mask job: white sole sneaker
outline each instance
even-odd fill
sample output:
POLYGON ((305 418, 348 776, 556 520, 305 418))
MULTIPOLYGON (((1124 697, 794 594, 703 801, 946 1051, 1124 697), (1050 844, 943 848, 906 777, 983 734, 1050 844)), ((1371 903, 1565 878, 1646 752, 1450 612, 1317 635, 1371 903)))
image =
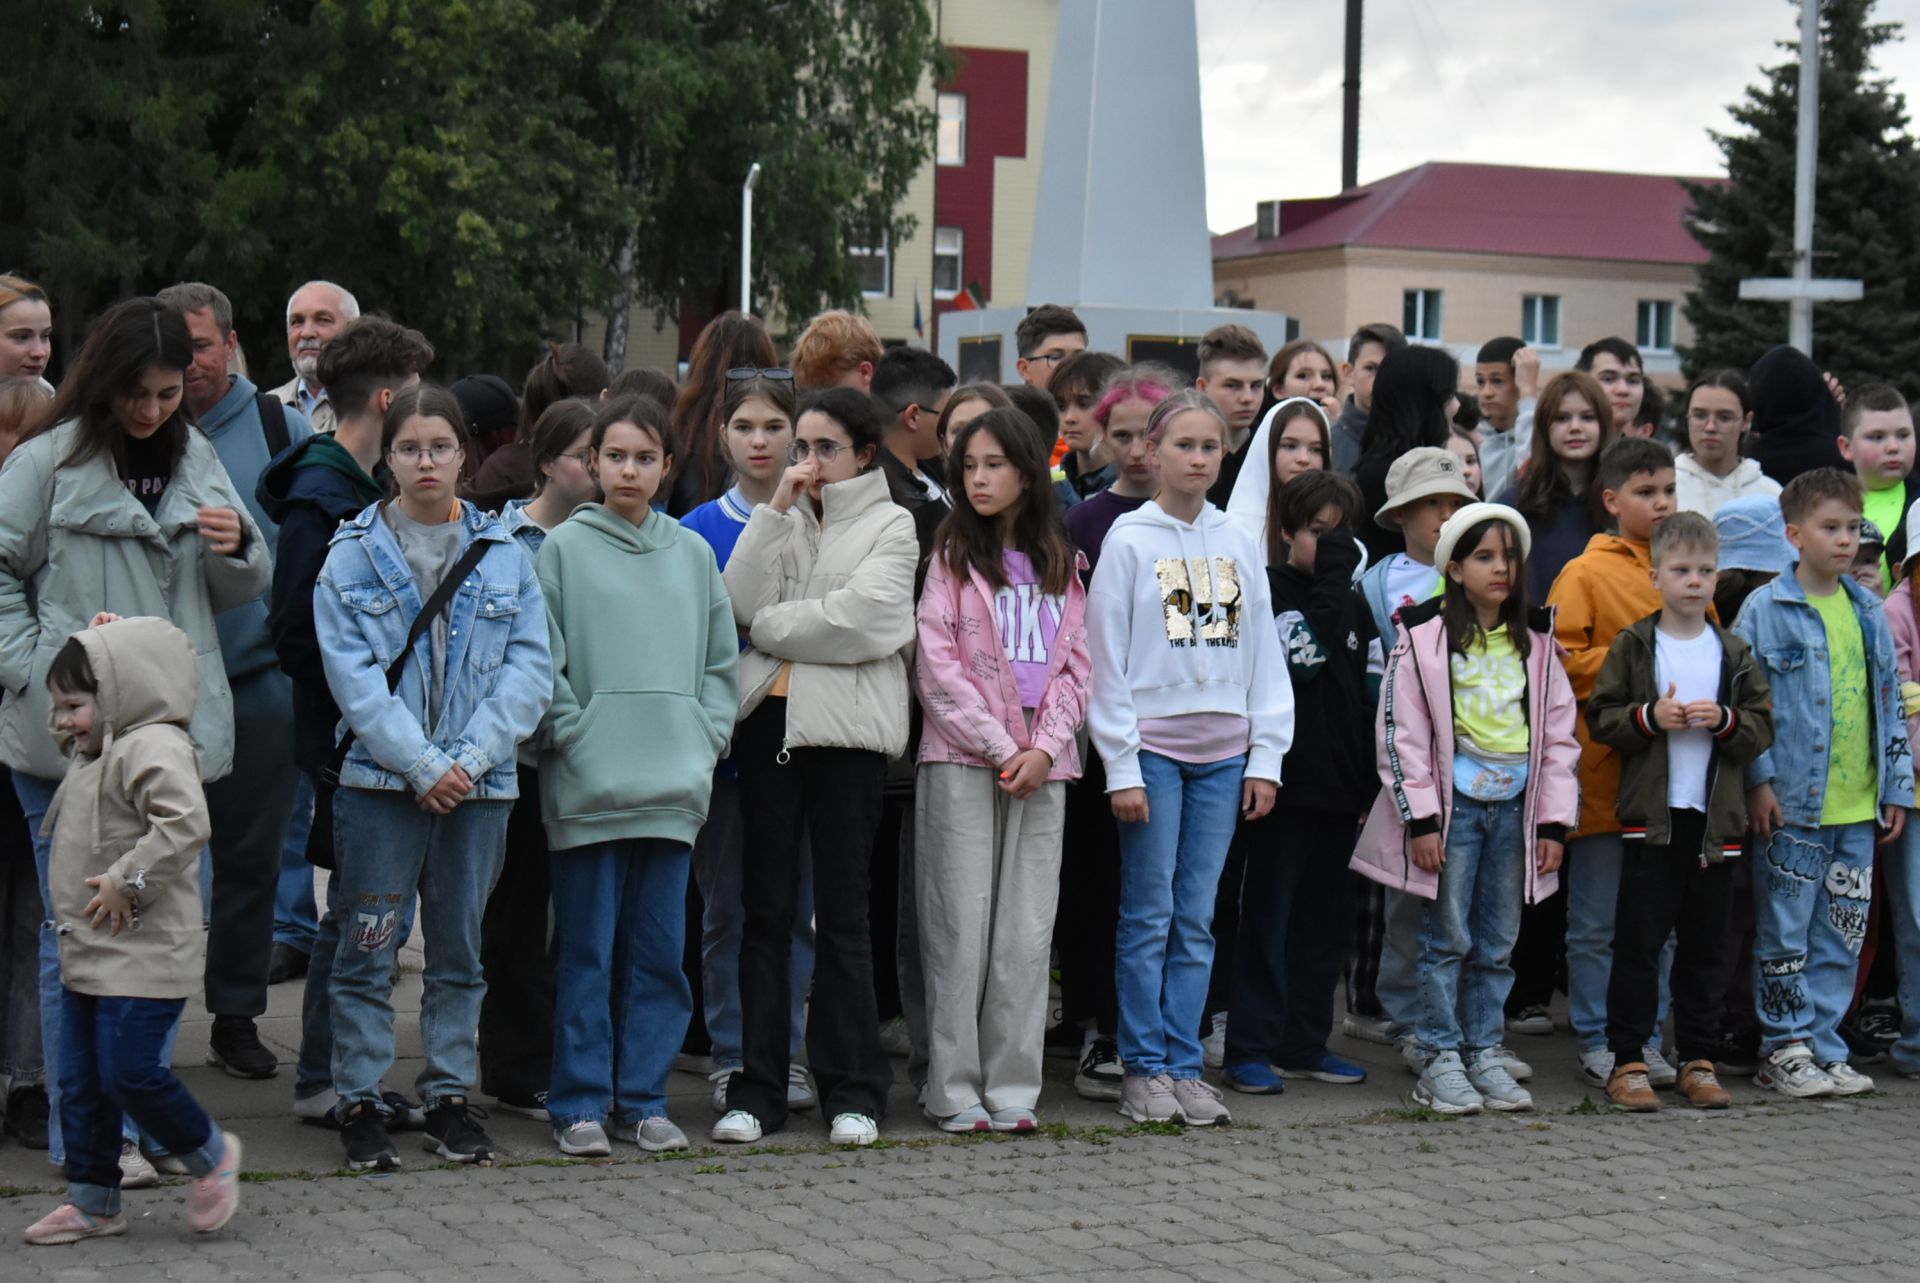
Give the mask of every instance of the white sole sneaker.
POLYGON ((763 1129, 757 1118, 743 1110, 732 1110, 716 1122, 710 1132, 711 1139, 716 1142, 733 1144, 758 1142, 762 1137, 763 1129))
POLYGON ((597 1125, 586 1125, 557 1130, 554 1137, 557 1149, 564 1155, 572 1157, 609 1157, 612 1150, 604 1129, 597 1125))
POLYGON ((1430 1110, 1435 1113, 1452 1116, 1461 1116, 1479 1114, 1484 1106, 1477 1103, 1463 1105, 1445 1101, 1427 1090, 1424 1084, 1417 1083, 1410 1098, 1415 1106, 1430 1110))

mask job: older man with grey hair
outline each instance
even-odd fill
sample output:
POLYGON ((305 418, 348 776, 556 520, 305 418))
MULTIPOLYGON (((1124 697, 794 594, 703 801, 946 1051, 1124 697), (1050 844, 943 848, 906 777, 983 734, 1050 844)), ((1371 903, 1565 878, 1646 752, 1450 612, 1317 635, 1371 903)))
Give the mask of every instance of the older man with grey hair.
POLYGON ((331 433, 337 419, 324 387, 316 382, 317 361, 322 348, 338 329, 361 314, 357 299, 343 287, 325 280, 313 280, 301 286, 288 300, 286 315, 288 350, 296 377, 270 393, 285 404, 303 412, 318 433, 331 433))

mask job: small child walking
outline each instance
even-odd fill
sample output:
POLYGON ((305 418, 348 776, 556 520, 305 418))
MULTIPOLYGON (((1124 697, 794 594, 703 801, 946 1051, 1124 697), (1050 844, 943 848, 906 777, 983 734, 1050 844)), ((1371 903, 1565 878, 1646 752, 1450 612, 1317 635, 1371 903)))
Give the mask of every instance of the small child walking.
POLYGON ((1402 608, 1377 715, 1378 768, 1383 783, 1353 857, 1353 869, 1387 886, 1428 900, 1418 931, 1414 1039, 1425 1067, 1412 1096, 1416 1104, 1447 1114, 1530 1110, 1533 1101, 1504 1065, 1499 1050, 1522 901, 1534 903, 1555 891, 1566 832, 1578 817, 1574 697, 1553 639, 1550 613, 1527 608, 1525 562, 1531 540, 1524 517, 1504 505, 1478 503, 1464 507, 1445 522, 1434 551, 1446 579, 1441 600, 1402 608))
POLYGON ((55 1245, 126 1233, 129 1224, 121 1208, 122 1114, 129 1116, 194 1176, 188 1223, 199 1234, 225 1227, 238 1205, 239 1138, 219 1128, 173 1074, 162 1051, 169 1032, 202 982, 204 937, 198 863, 212 827, 188 728, 199 694, 198 658, 188 636, 166 620, 102 615, 59 650, 48 672, 52 731, 73 763, 47 813, 52 836, 48 879, 62 972, 63 1045, 48 1059, 57 1065, 68 1183, 67 1201, 25 1231, 28 1244, 55 1245))

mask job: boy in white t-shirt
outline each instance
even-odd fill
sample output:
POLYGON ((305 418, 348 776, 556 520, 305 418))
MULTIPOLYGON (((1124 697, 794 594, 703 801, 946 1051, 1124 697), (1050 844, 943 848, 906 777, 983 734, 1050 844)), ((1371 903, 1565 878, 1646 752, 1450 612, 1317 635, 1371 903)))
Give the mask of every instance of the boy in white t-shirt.
POLYGON ((1643 1113, 1661 1108, 1640 1050, 1656 1037, 1660 952, 1671 933, 1679 937, 1671 978, 1681 1095, 1698 1108, 1725 1108, 1730 1100, 1713 1073, 1732 892, 1732 859, 1740 857, 1748 819, 1742 767, 1770 746, 1774 734, 1768 682, 1743 640, 1707 619, 1717 579, 1718 535, 1712 522, 1698 513, 1677 513, 1655 527, 1651 539, 1652 579, 1662 598, 1662 609, 1619 632, 1610 648, 1587 708, 1589 731, 1623 757, 1618 807, 1624 843, 1611 972, 1607 992, 1607 1040, 1616 1061, 1606 1089, 1609 1101, 1643 1113))

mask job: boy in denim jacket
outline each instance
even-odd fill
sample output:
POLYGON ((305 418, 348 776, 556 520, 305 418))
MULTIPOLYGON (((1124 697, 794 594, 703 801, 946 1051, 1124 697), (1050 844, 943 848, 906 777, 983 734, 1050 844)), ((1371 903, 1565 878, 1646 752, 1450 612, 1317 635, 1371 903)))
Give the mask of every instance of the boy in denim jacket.
POLYGON ((1797 477, 1780 496, 1788 540, 1800 555, 1793 568, 1748 598, 1734 628, 1761 660, 1774 696, 1776 740, 1746 771, 1750 826, 1762 839, 1756 870, 1756 1006, 1763 1038, 1756 1082, 1791 1097, 1850 1095, 1873 1089, 1871 1079, 1850 1067, 1838 1026, 1852 999, 1857 965, 1869 915, 1875 843, 1896 841, 1914 799, 1913 769, 1892 639, 1880 602, 1848 576, 1863 519, 1860 480, 1836 469, 1819 469, 1797 477))

